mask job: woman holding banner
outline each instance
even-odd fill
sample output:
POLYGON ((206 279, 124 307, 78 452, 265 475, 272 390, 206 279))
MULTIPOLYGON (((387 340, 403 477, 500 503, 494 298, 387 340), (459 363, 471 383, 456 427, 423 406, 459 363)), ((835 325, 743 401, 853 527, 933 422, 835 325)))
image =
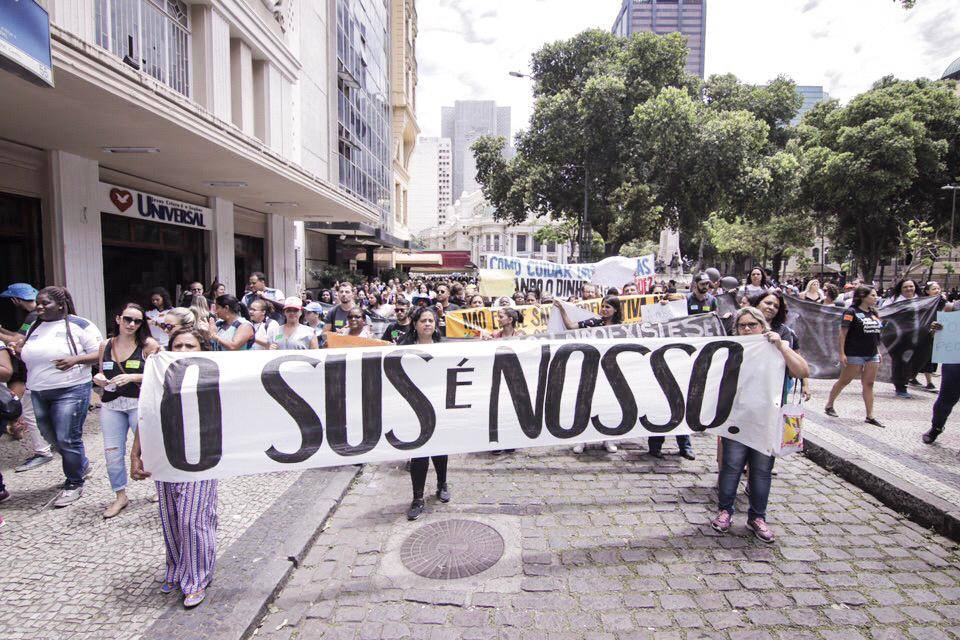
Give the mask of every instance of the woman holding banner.
MULTIPOLYGON (((766 512, 772 480, 774 457, 762 453, 734 440, 721 437, 722 448, 718 484, 718 514, 711 523, 712 528, 721 534, 727 532, 731 525, 737 489, 745 467, 749 466, 749 507, 747 525, 758 539, 767 543, 772 543, 775 537, 766 522, 766 512)), ((780 351, 786 366, 783 397, 784 401, 795 380, 809 377, 809 367, 805 360, 789 346, 776 331, 772 330, 763 312, 755 307, 746 307, 737 311, 734 327, 736 335, 763 335, 780 351)))
POLYGON ((865 285, 860 285, 855 289, 850 307, 845 310, 842 318, 839 336, 839 347, 841 370, 840 377, 832 387, 824 410, 825 414, 834 417, 839 417, 833 406, 836 399, 844 388, 861 373, 862 394, 866 412, 865 423, 880 427, 884 427, 873 415, 874 396, 873 387, 880 364, 879 345, 882 325, 875 306, 878 298, 875 288, 865 285))
MULTIPOLYGON (((600 307, 600 317, 576 322, 571 319, 567 313, 566 308, 558 301, 554 301, 554 308, 559 312, 565 327, 569 330, 584 328, 622 324, 622 316, 621 305, 619 297, 613 295, 603 298, 600 307)), ((618 450, 617 445, 612 441, 604 441, 603 445, 607 452, 615 454, 618 450)), ((585 443, 577 443, 572 449, 573 453, 579 454, 585 450, 585 443)))
MULTIPOLYGON (((436 497, 443 503, 449 503, 451 496, 446 480, 447 476, 448 455, 435 456, 411 459, 409 467, 413 489, 413 499, 406 515, 409 520, 417 520, 422 514, 426 505, 423 498, 430 460, 433 461, 437 479, 436 497)), ((437 311, 431 307, 419 307, 412 312, 410 327, 407 332, 399 341, 399 345, 427 345, 443 341, 438 328, 437 311)))
MULTIPOLYGON (((156 481, 156 486, 159 497, 159 510, 166 551, 166 573, 159 592, 166 595, 178 589, 184 594, 183 608, 196 608, 205 598, 205 589, 211 583, 216 558, 217 502, 217 480, 200 481, 173 483, 156 481)), ((170 337, 169 350, 173 352, 210 351, 210 344, 205 333, 192 327, 175 330, 170 337)), ((130 457, 130 477, 135 480, 145 480, 152 474, 143 468, 139 431, 136 431, 130 457)))
MULTIPOLYGON (((284 300, 283 310, 285 323, 269 336, 269 350, 305 350, 318 348, 318 339, 315 329, 308 325, 300 323, 303 307, 301 299, 297 297, 289 297, 284 300)), ((354 310, 359 312, 359 308, 354 310)))

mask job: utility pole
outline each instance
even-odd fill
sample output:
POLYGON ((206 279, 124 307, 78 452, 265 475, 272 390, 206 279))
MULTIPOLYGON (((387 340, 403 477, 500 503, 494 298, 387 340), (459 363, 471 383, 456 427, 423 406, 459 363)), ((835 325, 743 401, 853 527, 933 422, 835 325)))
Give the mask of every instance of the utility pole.
POLYGON ((592 230, 590 225, 588 204, 589 200, 589 184, 588 180, 589 176, 587 164, 588 163, 584 162, 584 196, 583 209, 581 218, 580 241, 580 252, 579 261, 581 264, 589 262, 590 258, 590 251, 592 243, 592 230))

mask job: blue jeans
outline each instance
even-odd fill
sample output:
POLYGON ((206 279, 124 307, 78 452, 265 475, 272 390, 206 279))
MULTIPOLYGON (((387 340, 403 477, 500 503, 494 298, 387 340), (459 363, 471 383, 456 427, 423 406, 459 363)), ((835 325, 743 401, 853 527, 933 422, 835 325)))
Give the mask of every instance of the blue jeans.
POLYGON ((138 409, 134 408, 126 411, 115 410, 104 406, 100 412, 101 425, 105 458, 109 480, 113 491, 117 492, 124 489, 127 483, 127 476, 125 462, 127 433, 136 430, 138 418, 138 409))
POLYGON ((763 454, 739 442, 721 437, 723 448, 719 474, 718 493, 719 509, 728 511, 732 516, 739 481, 745 467, 749 462, 749 485, 750 489, 748 518, 752 520, 756 518, 766 518, 766 511, 771 486, 774 458, 763 454))
MULTIPOLYGON (((665 440, 665 436, 653 436, 648 438, 648 445, 649 451, 653 453, 658 452, 661 450, 665 440)), ((692 452, 693 449, 690 435, 678 435, 676 438, 677 444, 680 451, 688 451, 692 452)))
POLYGON ((952 410, 960 399, 960 364, 944 364, 942 368, 940 392, 933 406, 932 428, 937 431, 942 431, 952 410))
POLYGON ((92 381, 76 386, 40 391, 31 391, 31 397, 38 428, 45 439, 60 450, 67 488, 74 488, 84 485, 84 471, 88 463, 85 453, 82 437, 83 427, 88 411, 92 381))

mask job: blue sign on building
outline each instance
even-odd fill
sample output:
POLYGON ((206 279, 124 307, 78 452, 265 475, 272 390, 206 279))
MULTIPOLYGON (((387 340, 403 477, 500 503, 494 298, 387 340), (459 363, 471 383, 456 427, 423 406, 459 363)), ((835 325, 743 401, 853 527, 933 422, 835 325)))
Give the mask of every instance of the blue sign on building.
POLYGON ((17 74, 34 83, 53 86, 49 17, 47 11, 34 0, 0 0, 0 67, 17 74))

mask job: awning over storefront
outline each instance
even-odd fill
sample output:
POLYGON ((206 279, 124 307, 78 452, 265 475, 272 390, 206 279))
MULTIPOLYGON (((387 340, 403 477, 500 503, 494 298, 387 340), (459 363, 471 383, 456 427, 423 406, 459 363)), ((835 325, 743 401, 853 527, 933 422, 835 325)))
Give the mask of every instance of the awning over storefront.
POLYGON ((344 246, 389 247, 410 250, 412 241, 399 239, 381 229, 368 224, 355 222, 306 222, 304 226, 306 230, 339 237, 344 246))

